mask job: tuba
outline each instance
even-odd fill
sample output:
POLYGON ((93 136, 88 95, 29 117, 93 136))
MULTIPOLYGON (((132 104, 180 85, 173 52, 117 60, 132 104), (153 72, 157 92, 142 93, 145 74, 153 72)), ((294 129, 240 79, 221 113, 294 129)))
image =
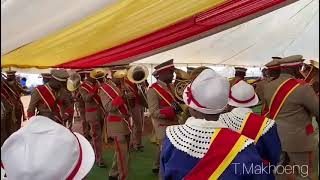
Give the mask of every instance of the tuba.
POLYGON ((188 85, 190 83, 191 83, 190 77, 188 73, 180 69, 176 69, 175 68, 176 78, 173 85, 174 87, 174 92, 173 92, 175 96, 178 100, 183 102, 183 93, 185 89, 188 85))
POLYGON ((146 66, 142 65, 132 65, 127 72, 127 79, 133 83, 137 84, 137 87, 141 94, 142 94, 145 106, 147 106, 147 102, 146 93, 144 89, 142 87, 142 83, 148 78, 149 72, 146 66))
POLYGON ((122 79, 126 77, 127 75, 127 69, 119 69, 121 70, 117 70, 113 73, 113 77, 117 79, 122 79))
POLYGON ((183 93, 185 89, 190 83, 192 81, 188 80, 180 80, 176 79, 175 81, 174 88, 174 94, 177 99, 181 101, 183 101, 183 93))
MULTIPOLYGON (((105 78, 108 73, 106 69, 104 68, 97 68, 93 70, 92 70, 89 75, 92 78, 96 80, 96 83, 98 87, 101 87, 101 83, 105 82, 105 78)), ((80 77, 81 79, 81 76, 80 77)))
POLYGON ((81 78, 79 74, 77 73, 72 73, 68 79, 67 80, 67 89, 71 92, 75 91, 76 90, 79 88, 81 82, 81 78))
POLYGON ((173 89, 173 93, 177 100, 179 100, 179 104, 175 105, 180 111, 177 115, 178 120, 179 124, 184 124, 190 115, 189 114, 188 107, 185 103, 184 105, 183 97, 183 93, 185 89, 191 82, 191 81, 190 77, 188 73, 180 69, 175 68, 177 69, 175 69, 176 78, 173 84, 174 88, 173 89))
POLYGON ((142 65, 134 65, 130 67, 128 71, 127 76, 128 80, 132 82, 137 84, 141 84, 143 82, 148 78, 149 72, 146 66, 142 65))
POLYGON ((300 70, 300 72, 304 78, 304 80, 312 86, 314 90, 318 95, 319 91, 319 62, 312 60, 308 61, 305 61, 303 65, 300 70))

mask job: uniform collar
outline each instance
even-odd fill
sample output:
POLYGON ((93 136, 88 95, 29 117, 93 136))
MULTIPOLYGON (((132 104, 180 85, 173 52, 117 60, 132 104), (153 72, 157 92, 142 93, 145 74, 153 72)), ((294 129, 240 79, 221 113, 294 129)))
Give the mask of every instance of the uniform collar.
POLYGON ((160 84, 160 86, 164 87, 168 87, 168 85, 164 82, 160 80, 159 80, 156 82, 160 84))
POLYGON ((219 121, 208 121, 204 119, 197 119, 193 117, 189 117, 186 122, 185 124, 190 126, 194 126, 202 128, 226 128, 228 127, 219 121))

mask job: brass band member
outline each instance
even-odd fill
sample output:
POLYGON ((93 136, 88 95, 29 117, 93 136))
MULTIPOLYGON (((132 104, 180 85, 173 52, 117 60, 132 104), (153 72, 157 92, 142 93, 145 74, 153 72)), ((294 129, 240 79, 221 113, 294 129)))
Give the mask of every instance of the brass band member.
POLYGON ((262 106, 261 110, 261 114, 265 114, 266 112, 266 107, 264 99, 264 86, 270 82, 278 78, 280 73, 280 66, 278 60, 279 62, 280 57, 272 57, 273 60, 264 65, 266 66, 266 69, 264 71, 264 78, 257 82, 256 83, 255 91, 259 98, 261 102, 262 106))
POLYGON ((243 79, 245 78, 247 69, 242 67, 235 67, 235 76, 234 78, 230 80, 230 87, 231 87, 235 84, 241 80, 245 80, 243 79))
POLYGON ((70 97, 70 93, 66 89, 66 81, 69 76, 66 70, 51 70, 52 77, 49 82, 43 85, 36 87, 33 91, 31 95, 31 99, 27 110, 27 114, 29 119, 35 115, 41 115, 50 118, 63 125, 66 125, 66 122, 73 118, 73 112, 74 114, 72 98, 70 97))
POLYGON ((132 130, 131 145, 133 150, 136 151, 143 151, 142 139, 142 135, 144 120, 144 110, 147 106, 145 98, 144 99, 145 95, 144 89, 145 87, 144 83, 144 79, 146 79, 148 75, 148 70, 143 66, 132 66, 128 71, 127 77, 124 78, 124 85, 127 90, 127 95, 129 110, 132 117, 133 125, 132 130), (139 85, 136 83, 140 83, 139 85))
MULTIPOLYGON (((87 140, 91 141, 90 130, 90 126, 87 120, 86 121, 85 112, 85 103, 81 95, 80 90, 81 89, 78 89, 75 98, 76 96, 76 108, 79 113, 80 117, 81 124, 82 126, 82 130, 84 137, 86 137, 87 140)), ((85 81, 87 74, 88 76, 90 71, 84 70, 80 70, 82 71, 78 71, 78 73, 80 76, 80 86, 85 81)))
MULTIPOLYGON (((308 170, 306 179, 311 179, 316 170, 313 166, 314 156, 314 152, 317 144, 313 134, 313 127, 311 121, 311 116, 313 115, 319 118, 319 99, 310 85, 304 81, 299 79, 300 75, 299 70, 303 60, 301 54, 280 59, 279 60, 281 74, 278 78, 270 82, 264 86, 264 98, 268 107, 267 117, 276 121, 282 148, 282 158, 283 160, 282 165, 289 165, 308 166, 308 170)), ((288 176, 295 176, 295 178, 301 178, 304 176, 301 171, 295 171, 295 173, 288 176)))
POLYGON ((43 84, 45 84, 49 82, 51 78, 51 74, 49 73, 41 73, 42 78, 43 80, 43 84))
POLYGON ((101 100, 98 94, 98 87, 97 80, 102 80, 105 76, 105 74, 94 70, 89 73, 90 74, 85 81, 83 81, 80 87, 80 93, 85 104, 85 117, 86 121, 90 124, 90 133, 94 150, 95 151, 96 163, 98 167, 105 168, 106 166, 103 160, 102 155, 102 130, 101 121, 103 121, 103 115, 104 117, 103 110, 101 104, 101 100))
POLYGON ((109 136, 113 138, 114 142, 115 152, 113 161, 111 169, 109 173, 109 179, 128 179, 128 164, 129 156, 128 152, 130 137, 131 125, 129 121, 129 111, 126 102, 125 92, 124 92, 122 79, 117 78, 116 71, 113 77, 113 82, 109 80, 108 82, 101 83, 98 93, 101 99, 103 107, 106 112, 107 116, 105 119, 105 123, 107 123, 107 131, 109 136))
POLYGON ((160 145, 158 145, 156 156, 156 161, 152 170, 155 174, 159 172, 160 160, 160 155, 162 146, 162 142, 165 136, 165 130, 168 125, 178 124, 176 116, 177 112, 177 103, 173 95, 169 85, 172 81, 174 76, 174 69, 173 60, 169 60, 155 67, 155 72, 152 74, 157 77, 157 82, 151 85, 147 93, 147 97, 150 116, 152 120, 157 140, 159 141, 160 145))
POLYGON ((12 99, 12 95, 4 85, 6 83, 4 78, 2 75, 1 80, 1 147, 4 142, 11 134, 17 130, 15 126, 17 120, 16 119, 14 110, 14 104, 12 99))
POLYGON ((26 120, 26 116, 25 116, 23 104, 21 100, 21 95, 22 93, 26 94, 27 93, 26 90, 24 90, 20 84, 16 79, 16 71, 6 71, 7 76, 6 83, 3 84, 4 88, 13 96, 10 97, 13 103, 14 107, 14 111, 16 119, 17 120, 14 125, 16 131, 17 130, 21 127, 21 125, 22 121, 26 120))

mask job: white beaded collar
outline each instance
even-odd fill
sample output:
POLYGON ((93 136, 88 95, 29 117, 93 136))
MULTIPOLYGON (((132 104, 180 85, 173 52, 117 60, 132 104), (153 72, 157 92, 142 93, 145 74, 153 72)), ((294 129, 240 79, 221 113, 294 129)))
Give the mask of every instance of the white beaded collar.
MULTIPOLYGON (((170 126, 166 128, 166 134, 168 138, 175 148, 184 152, 193 157, 201 158, 205 155, 209 148, 212 135, 213 135, 216 129, 225 128, 229 128, 222 123, 218 121, 207 121, 203 119, 197 119, 193 117, 189 117, 184 125, 180 125, 170 126)), ((254 142, 251 140, 247 140, 243 148, 243 149, 254 142)))
MULTIPOLYGON (((220 115, 218 121, 220 122, 232 130, 237 132, 240 130, 243 123, 249 112, 250 113, 253 111, 249 108, 235 108, 230 112, 228 112, 220 115)), ((268 119, 265 128, 264 126, 263 134, 267 133, 275 124, 275 121, 270 119, 268 119)))

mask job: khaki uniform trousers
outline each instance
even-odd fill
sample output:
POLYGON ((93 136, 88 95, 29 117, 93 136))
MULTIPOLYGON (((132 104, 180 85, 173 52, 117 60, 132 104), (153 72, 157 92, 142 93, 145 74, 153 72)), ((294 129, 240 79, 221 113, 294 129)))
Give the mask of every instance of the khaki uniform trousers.
POLYGON ((84 137, 88 139, 89 141, 90 131, 90 126, 88 122, 85 117, 85 111, 86 110, 82 109, 79 108, 80 115, 80 119, 82 124, 82 128, 84 137))
POLYGON ((102 158, 102 131, 101 122, 100 122, 102 118, 100 112, 98 111, 94 111, 90 112, 86 111, 86 119, 90 126, 90 135, 92 138, 92 143, 95 154, 96 161, 97 163, 101 163, 103 161, 102 158))
POLYGON ((280 166, 277 167, 276 176, 276 180, 314 180, 319 179, 316 176, 318 169, 317 165, 314 162, 316 158, 315 152, 311 151, 312 152, 282 152, 281 156, 280 160, 281 158, 280 166))
POLYGON ((162 146, 163 141, 165 137, 165 133, 167 125, 162 124, 159 120, 152 119, 153 126, 155 131, 157 150, 156 148, 155 157, 154 168, 160 168, 160 158, 162 146))
POLYGON ((138 147, 142 145, 142 139, 143 123, 144 119, 143 110, 144 110, 142 106, 138 104, 136 104, 134 108, 132 110, 133 129, 132 136, 132 144, 134 148, 138 147))
POLYGON ((130 135, 115 135, 117 136, 113 136, 114 140, 114 144, 115 150, 113 161, 111 169, 109 173, 109 176, 113 176, 114 177, 118 176, 120 178, 118 179, 124 180, 128 178, 128 174, 129 154, 129 150, 128 152, 129 147, 129 143, 130 135))

